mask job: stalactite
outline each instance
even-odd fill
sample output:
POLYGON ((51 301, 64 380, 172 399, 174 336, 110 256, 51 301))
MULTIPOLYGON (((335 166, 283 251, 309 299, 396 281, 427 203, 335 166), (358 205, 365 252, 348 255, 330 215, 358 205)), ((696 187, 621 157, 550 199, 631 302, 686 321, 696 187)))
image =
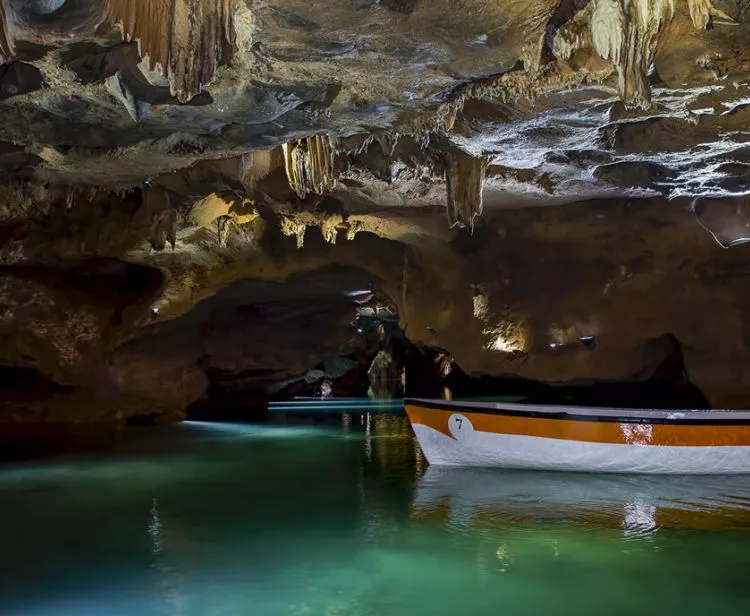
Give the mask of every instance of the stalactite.
POLYGON ((573 56, 575 52, 587 46, 591 47, 591 33, 590 22, 593 4, 588 3, 585 7, 577 11, 574 16, 557 30, 554 36, 551 49, 554 57, 568 62, 573 56))
POLYGON ((674 0, 593 0, 593 9, 591 19, 592 37, 595 50, 604 59, 611 60, 617 69, 619 78, 618 88, 621 98, 626 105, 646 109, 651 105, 651 94, 648 78, 648 71, 654 56, 658 36, 662 29, 674 16, 674 0))
POLYGON ((288 237, 296 237, 297 247, 300 250, 304 245, 304 237, 307 227, 306 223, 296 221, 292 218, 287 216, 282 216, 280 220, 280 228, 283 234, 288 237))
POLYGON ((468 229, 473 233, 475 217, 482 215, 483 205, 483 187, 488 160, 483 157, 474 157, 461 153, 449 153, 446 158, 446 174, 448 201, 448 215, 451 227, 458 225, 468 229))
POLYGON ((335 172, 334 168, 335 158, 333 141, 328 136, 312 136, 296 142, 284 144, 283 148, 286 171, 290 186, 300 198, 304 198, 310 194, 323 194, 333 189, 335 181, 335 172))
POLYGON ((336 244, 339 229, 344 227, 343 217, 340 215, 332 215, 321 222, 321 232, 326 242, 332 245, 336 244))
POLYGON ((10 61, 15 54, 15 48, 12 33, 12 22, 11 24, 12 14, 11 9, 6 0, 0 0, 0 64, 10 61))
POLYGON ((347 235, 347 241, 353 241, 358 233, 365 230, 363 222, 358 220, 351 220, 348 222, 347 235))
POLYGON ((217 227, 217 234, 218 244, 221 248, 226 247, 230 228, 230 224, 232 223, 232 219, 229 215, 220 217, 216 219, 217 227))
POLYGON ((713 6, 711 0, 687 0, 689 12, 695 28, 701 29, 705 28, 713 21, 719 22, 732 25, 736 23, 732 18, 722 11, 713 6))
MULTIPOLYGON (((674 18, 676 0, 592 0, 593 7, 590 22, 593 44, 596 51, 603 59, 612 61, 617 69, 619 77, 618 89, 621 98, 627 106, 648 109, 651 103, 651 91, 647 75, 655 54, 660 33, 674 18)), ((730 17, 713 6, 711 0, 679 0, 687 3, 688 11, 696 28, 705 28, 714 17, 725 23, 733 23, 730 17)))
POLYGON ((252 194, 255 190, 256 180, 252 173, 253 169, 254 158, 252 152, 247 152, 238 157, 238 177, 240 182, 248 194, 252 194))
POLYGON ((235 41, 233 14, 235 0, 105 0, 105 20, 120 27, 124 40, 138 39, 141 56, 148 56, 151 70, 155 70, 158 65, 169 80, 172 92, 180 101, 185 102, 200 92, 214 80, 220 63, 227 60, 235 41))

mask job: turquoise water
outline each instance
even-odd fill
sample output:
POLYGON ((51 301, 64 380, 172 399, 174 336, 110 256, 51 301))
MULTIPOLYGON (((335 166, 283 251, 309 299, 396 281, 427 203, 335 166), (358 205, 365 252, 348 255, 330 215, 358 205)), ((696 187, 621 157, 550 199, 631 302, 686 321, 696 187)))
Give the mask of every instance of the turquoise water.
POLYGON ((249 426, 193 424, 143 431, 111 452, 0 466, 0 613, 21 616, 199 615, 203 616, 488 615, 748 614, 750 602, 750 478, 617 477, 426 468, 403 416, 352 415, 318 424, 249 426))

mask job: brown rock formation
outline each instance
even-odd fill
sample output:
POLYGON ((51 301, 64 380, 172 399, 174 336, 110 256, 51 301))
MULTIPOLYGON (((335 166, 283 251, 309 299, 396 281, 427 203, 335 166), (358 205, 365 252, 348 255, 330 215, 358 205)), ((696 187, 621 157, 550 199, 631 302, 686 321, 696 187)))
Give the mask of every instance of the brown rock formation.
POLYGON ((335 180, 335 171, 334 146, 328 137, 312 136, 294 143, 289 143, 282 146, 284 155, 285 167, 290 186, 301 199, 313 194, 321 195, 333 189, 335 180))
POLYGON ((474 224, 474 219, 482 214, 483 208, 483 194, 486 170, 488 162, 486 158, 476 158, 459 153, 457 154, 448 154, 446 164, 446 186, 448 201, 448 216, 451 227, 458 225, 468 228, 473 234, 474 224))
POLYGON ((11 60, 15 54, 15 47, 12 32, 12 22, 10 21, 12 16, 9 9, 6 5, 6 0, 0 1, 0 64, 11 60))
POLYGON ((214 81, 219 65, 229 60, 235 43, 234 0, 105 0, 104 17, 110 23, 119 27, 125 40, 138 40, 140 55, 148 58, 150 71, 161 69, 168 77, 172 92, 181 102, 185 102, 202 91, 214 81))

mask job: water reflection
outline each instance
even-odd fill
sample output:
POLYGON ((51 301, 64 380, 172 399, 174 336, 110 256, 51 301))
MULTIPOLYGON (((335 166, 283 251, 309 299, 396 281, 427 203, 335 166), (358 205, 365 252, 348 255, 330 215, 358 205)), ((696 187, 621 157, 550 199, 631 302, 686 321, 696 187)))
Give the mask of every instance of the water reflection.
POLYGON ((624 506, 624 515, 622 525, 625 538, 648 538, 657 528, 657 506, 639 501, 633 502, 626 502, 624 506))
POLYGON ((415 448, 415 442, 410 424, 406 417, 400 416, 377 414, 370 417, 368 413, 368 425, 367 438, 373 447, 373 456, 368 460, 377 465, 383 473, 402 474, 406 468, 420 474, 424 467, 424 460, 418 447, 415 448))
POLYGON ((208 616, 296 616, 309 615, 392 616, 495 615, 505 611, 515 616, 659 613, 704 616, 708 613, 745 613, 747 600, 745 531, 750 525, 750 477, 613 477, 425 467, 405 416, 353 413, 316 425, 219 426, 193 425, 168 430, 155 441, 112 455, 0 468, 0 614, 19 616, 208 616), (702 527, 732 532, 682 531, 702 527))
POLYGON ((695 529, 750 528, 750 476, 689 476, 601 475, 512 471, 442 467, 429 467, 420 480, 413 499, 412 514, 416 520, 443 520, 452 527, 463 528, 485 524, 537 525, 549 522, 623 529, 623 536, 641 538, 665 528, 695 529))
POLYGON ((151 538, 152 546, 152 553, 157 554, 161 552, 161 536, 162 526, 158 506, 158 502, 157 498, 153 498, 150 513, 150 520, 148 528, 148 532, 151 538))

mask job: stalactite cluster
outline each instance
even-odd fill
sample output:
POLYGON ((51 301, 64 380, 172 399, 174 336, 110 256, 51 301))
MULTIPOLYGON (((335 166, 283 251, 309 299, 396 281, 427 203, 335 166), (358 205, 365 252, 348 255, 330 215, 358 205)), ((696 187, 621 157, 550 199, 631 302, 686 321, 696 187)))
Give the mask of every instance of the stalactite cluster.
POLYGON ((312 136, 295 142, 284 144, 283 148, 286 171, 290 186, 300 198, 304 198, 310 194, 322 194, 333 189, 335 178, 335 164, 334 144, 328 136, 312 136))
MULTIPOLYGON (((676 0, 593 0, 590 21, 593 44, 596 51, 603 59, 611 60, 617 69, 619 77, 618 89, 621 98, 626 105, 646 109, 651 105, 651 94, 648 78, 648 72, 655 54, 660 33, 675 18, 676 0)), ((685 0, 695 28, 706 28, 714 17, 724 23, 732 23, 732 18, 713 6, 711 0, 685 0)))
POLYGON ((447 207, 449 221, 452 227, 457 225, 467 228, 473 232, 475 218, 483 213, 483 188, 488 161, 485 157, 473 157, 464 153, 453 152, 446 155, 446 175, 448 202, 447 207))
POLYGON ((184 102, 199 93, 215 79, 219 65, 230 58, 235 38, 233 19, 234 0, 105 0, 105 20, 120 27, 124 40, 138 40, 141 56, 148 56, 151 70, 159 66, 170 82, 173 95, 184 102))
POLYGON ((7 4, 7 0, 0 0, 0 64, 8 61, 14 56, 15 52, 14 43, 12 35, 12 26, 11 21, 12 15, 10 7, 7 4))
POLYGON ((651 103, 651 93, 648 81, 648 71, 654 56, 658 35, 666 24, 674 17, 674 4, 672 0, 594 0, 591 23, 594 48, 601 57, 612 61, 617 69, 619 77, 618 87, 621 98, 626 105, 647 109, 651 103))

